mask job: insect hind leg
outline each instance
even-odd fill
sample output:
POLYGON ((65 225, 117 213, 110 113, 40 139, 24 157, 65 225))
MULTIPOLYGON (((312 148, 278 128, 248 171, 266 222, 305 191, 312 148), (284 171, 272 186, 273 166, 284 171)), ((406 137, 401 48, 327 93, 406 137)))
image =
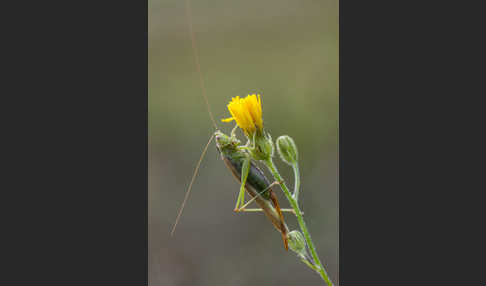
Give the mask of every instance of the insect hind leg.
MULTIPOLYGON (((241 212, 247 210, 246 207, 247 206, 255 200, 269 189, 276 185, 281 184, 277 181, 275 181, 267 187, 262 191, 257 194, 258 195, 254 197, 250 199, 250 200, 240 207, 236 207, 234 211, 237 212, 241 212)), ((258 211, 258 210, 262 211, 262 209, 251 209, 250 212, 253 211, 258 211)))
MULTIPOLYGON (((243 207, 239 209, 238 212, 262 212, 264 211, 260 208, 243 208, 243 207)), ((293 209, 285 208, 287 209, 279 209, 283 212, 290 212, 294 214, 295 214, 295 210, 293 209)))

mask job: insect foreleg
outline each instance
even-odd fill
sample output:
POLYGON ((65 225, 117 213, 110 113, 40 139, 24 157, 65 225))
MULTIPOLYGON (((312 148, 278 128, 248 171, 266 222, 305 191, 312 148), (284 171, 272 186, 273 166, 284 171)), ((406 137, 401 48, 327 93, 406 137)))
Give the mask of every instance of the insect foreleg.
POLYGON ((238 211, 239 209, 240 204, 244 204, 244 197, 246 181, 249 173, 250 167, 250 157, 246 156, 243 162, 243 164, 241 172, 241 183, 240 190, 234 211, 238 211))
POLYGON ((238 127, 238 125, 235 125, 235 126, 232 130, 230 134, 230 135, 232 138, 236 138, 236 131, 238 127))

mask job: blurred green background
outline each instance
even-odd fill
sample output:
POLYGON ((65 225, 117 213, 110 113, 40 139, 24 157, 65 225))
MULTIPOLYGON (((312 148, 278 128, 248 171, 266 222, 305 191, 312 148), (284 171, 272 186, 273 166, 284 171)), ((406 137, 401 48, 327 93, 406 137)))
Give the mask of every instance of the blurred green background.
MULTIPOLYGON (((169 235, 201 151, 214 130, 202 98, 188 30, 184 1, 149 0, 149 261, 149 285, 322 285, 321 278, 299 261, 293 253, 284 250, 280 235, 262 213, 233 213, 239 186, 225 166, 212 143, 204 160, 174 238, 169 235)), ((310 1, 253 1, 193 0, 191 4, 193 25, 198 47, 202 72, 210 105, 219 126, 223 132, 229 133, 233 125, 219 122, 230 115, 225 106, 232 97, 257 92, 262 95, 264 124, 275 140, 282 133, 293 137, 299 149, 302 183, 301 197, 306 221, 320 257, 326 267, 333 282, 338 285, 338 41, 338 0, 310 1)), ((293 188, 293 172, 277 159, 278 166, 289 184, 293 188)), ((298 228, 295 217, 287 213, 286 220, 291 230, 298 228)), ((286 207, 288 203, 277 187, 280 203, 286 207)))

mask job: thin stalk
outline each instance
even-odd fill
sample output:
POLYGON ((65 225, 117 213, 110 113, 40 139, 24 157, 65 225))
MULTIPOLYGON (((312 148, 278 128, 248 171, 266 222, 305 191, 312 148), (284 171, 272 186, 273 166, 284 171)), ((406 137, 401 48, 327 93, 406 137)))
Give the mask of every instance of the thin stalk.
POLYGON ((333 284, 328 276, 326 271, 319 258, 309 232, 303 219, 303 217, 296 200, 293 198, 281 176, 273 162, 272 158, 267 159, 269 160, 264 161, 267 166, 274 177, 276 181, 283 182, 281 185, 282 189, 290 204, 294 210, 298 220, 299 225, 304 235, 306 241, 309 248, 314 261, 318 267, 317 271, 328 286, 333 286, 333 284))
POLYGON ((291 165, 294 171, 295 184, 294 188, 293 197, 294 198, 296 202, 298 202, 300 186, 300 175, 298 163, 297 162, 291 165))

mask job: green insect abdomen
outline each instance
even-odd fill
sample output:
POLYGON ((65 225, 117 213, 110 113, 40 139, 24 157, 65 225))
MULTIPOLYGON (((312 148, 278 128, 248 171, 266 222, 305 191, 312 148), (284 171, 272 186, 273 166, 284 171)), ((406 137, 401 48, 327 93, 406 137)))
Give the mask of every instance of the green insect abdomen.
MULTIPOLYGON (((267 188, 270 184, 268 180, 265 176, 262 170, 253 163, 251 163, 249 173, 247 179, 246 184, 249 185, 259 193, 267 188)), ((243 163, 243 159, 237 158, 226 157, 223 159, 227 160, 227 163, 231 164, 236 172, 235 174, 241 182, 241 175, 243 163)), ((270 190, 268 190, 261 194, 262 198, 269 200, 270 198, 270 190)))

